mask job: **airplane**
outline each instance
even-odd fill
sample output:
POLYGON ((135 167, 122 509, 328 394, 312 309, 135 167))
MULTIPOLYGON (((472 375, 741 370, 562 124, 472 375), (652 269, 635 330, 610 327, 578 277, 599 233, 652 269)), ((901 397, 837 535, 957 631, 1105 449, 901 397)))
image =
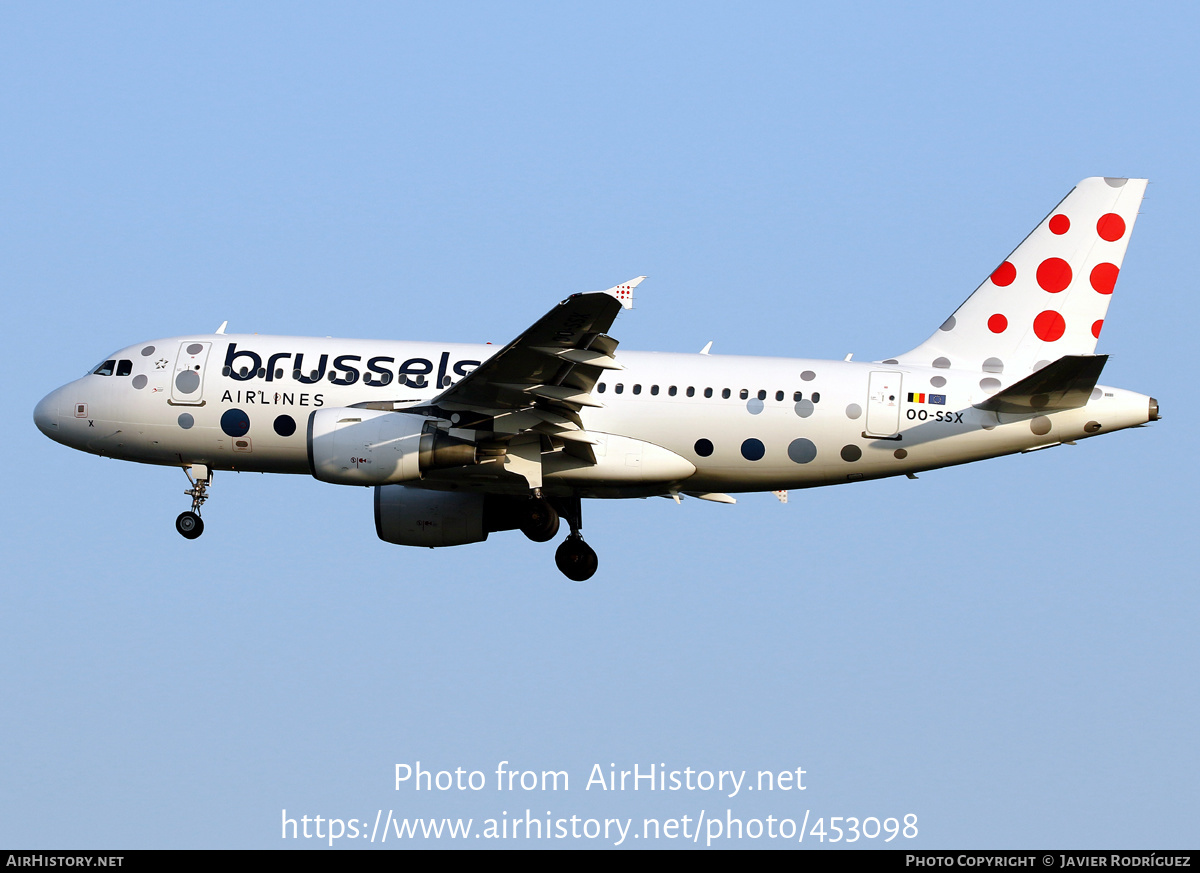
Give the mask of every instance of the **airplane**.
POLYGON ((480 542, 494 532, 520 529, 533 542, 554 540, 564 519, 570 531, 555 553, 557 567, 570 579, 584 582, 598 570, 597 553, 582 539, 582 499, 665 497, 736 503, 731 494, 796 489, 906 475, 1003 455, 1037 450, 1159 420, 1159 404, 1153 397, 1097 384, 1108 356, 1094 353, 1147 181, 1096 176, 1080 182, 925 341, 908 352, 870 363, 712 354, 621 352, 609 331, 620 310, 631 308, 640 277, 604 291, 570 295, 506 346, 225 334, 226 322, 214 333, 150 340, 117 350, 82 377, 53 391, 37 404, 33 421, 46 436, 72 448, 112 458, 184 469, 193 504, 175 520, 178 533, 193 540, 205 530, 200 513, 217 470, 302 474, 336 485, 373 487, 376 535, 388 543, 436 548, 480 542))

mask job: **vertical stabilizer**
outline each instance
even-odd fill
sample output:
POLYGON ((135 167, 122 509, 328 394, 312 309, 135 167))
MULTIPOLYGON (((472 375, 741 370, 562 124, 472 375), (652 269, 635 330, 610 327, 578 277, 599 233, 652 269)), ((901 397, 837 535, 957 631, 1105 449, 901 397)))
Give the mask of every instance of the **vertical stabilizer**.
POLYGON ((1148 180, 1095 177, 1082 180, 991 274, 924 344, 892 360, 912 366, 964 369, 995 373, 1026 374, 1066 355, 1093 355, 1148 180))

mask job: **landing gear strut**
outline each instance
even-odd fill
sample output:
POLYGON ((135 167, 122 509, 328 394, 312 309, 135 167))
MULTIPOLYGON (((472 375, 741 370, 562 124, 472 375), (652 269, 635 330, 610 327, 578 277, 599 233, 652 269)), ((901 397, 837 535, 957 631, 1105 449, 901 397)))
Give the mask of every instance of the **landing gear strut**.
POLYGON ((204 525, 199 513, 202 505, 207 499, 207 490, 212 481, 212 471, 205 465, 188 465, 183 468, 192 487, 183 493, 192 498, 192 510, 181 513, 177 518, 175 524, 177 531, 187 539, 196 539, 203 533, 204 525))
POLYGON ((598 558, 595 552, 583 539, 580 532, 581 526, 581 514, 580 499, 572 496, 564 501, 562 507, 562 515, 567 521, 571 532, 555 552, 556 565, 563 574, 573 581, 581 582, 593 577, 598 567, 598 558))

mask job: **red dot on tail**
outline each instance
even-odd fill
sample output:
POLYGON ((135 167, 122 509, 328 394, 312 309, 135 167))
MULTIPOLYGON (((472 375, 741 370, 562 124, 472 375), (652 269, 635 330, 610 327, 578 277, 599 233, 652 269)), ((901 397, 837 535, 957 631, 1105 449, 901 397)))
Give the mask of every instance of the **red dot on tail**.
POLYGON ((1121 239, 1125 233, 1126 227, 1125 223, 1122 217, 1114 213, 1109 213, 1102 216, 1097 223, 1097 232, 1102 239, 1112 242, 1121 239))
POLYGON ((1016 268, 1010 262, 1006 261, 995 270, 991 276, 991 281, 996 285, 1002 287, 1010 285, 1016 279, 1016 268))
POLYGON ((1094 337, 1099 338, 1103 323, 1103 320, 1096 320, 1091 327, 1091 331, 1094 337))
POLYGON ((1060 258, 1048 258, 1039 265, 1036 274, 1037 281, 1040 287, 1051 293, 1059 293, 1068 287, 1072 278, 1071 266, 1064 260, 1060 258))
POLYGON ((1070 221, 1068 217, 1062 214, 1056 214, 1049 220, 1049 228, 1051 232, 1057 235, 1061 235, 1067 232, 1070 227, 1070 221))
POLYGON ((1112 294, 1119 272, 1119 268, 1111 263, 1104 262, 1095 266, 1090 273, 1090 283, 1095 290, 1102 294, 1112 294))
POLYGON ((989 329, 994 333, 998 334, 1004 332, 1008 325, 1007 318, 1001 314, 994 314, 989 319, 987 323, 989 329))
POLYGON ((1048 310, 1042 312, 1034 319, 1033 328, 1037 337, 1046 342, 1052 342, 1061 338, 1065 331, 1065 321, 1062 315, 1056 311, 1048 310))

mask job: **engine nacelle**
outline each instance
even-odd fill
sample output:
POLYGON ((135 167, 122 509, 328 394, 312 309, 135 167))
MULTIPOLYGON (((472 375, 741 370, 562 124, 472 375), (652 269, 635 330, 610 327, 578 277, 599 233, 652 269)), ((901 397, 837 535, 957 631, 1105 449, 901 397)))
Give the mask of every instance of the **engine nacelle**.
POLYGON ((378 485, 418 480, 423 470, 470 465, 476 462, 475 446, 451 438, 437 432, 423 433, 427 419, 421 415, 356 408, 330 408, 315 411, 308 420, 307 447, 310 472, 319 480, 336 484, 359 485, 378 485))
POLYGON ((490 532, 513 529, 519 526, 527 511, 528 498, 457 492, 432 491, 401 485, 384 485, 375 487, 374 504, 376 530, 380 540, 399 545, 437 547, 461 545, 485 540, 490 532))

